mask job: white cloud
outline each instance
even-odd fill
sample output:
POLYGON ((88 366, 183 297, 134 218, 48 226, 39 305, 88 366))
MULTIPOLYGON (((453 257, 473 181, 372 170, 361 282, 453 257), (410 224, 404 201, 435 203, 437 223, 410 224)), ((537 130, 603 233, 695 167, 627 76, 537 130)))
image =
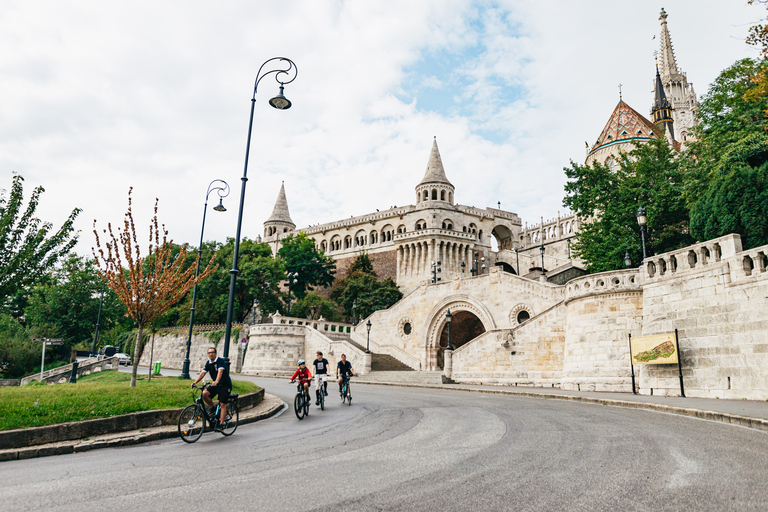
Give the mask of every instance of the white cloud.
MULTIPOLYGON (((618 99, 617 83, 624 83, 624 99, 642 114, 649 110, 653 72, 652 52, 658 45, 658 6, 640 3, 550 1, 546 2, 392 1, 355 2, 300 0, 283 2, 70 2, 40 1, 3 3, 0 16, 0 164, 6 189, 15 170, 26 178, 28 193, 37 183, 46 186, 39 215, 59 225, 73 207, 82 207, 80 253, 89 254, 93 242, 90 223, 122 222, 128 187, 134 185, 134 209, 139 227, 147 225, 155 196, 160 198, 160 216, 176 241, 197 243, 205 189, 213 178, 225 178, 232 188, 225 214, 208 214, 205 239, 222 240, 234 236, 252 88, 258 66, 270 56, 289 56, 299 66, 299 78, 284 91, 295 107, 282 113, 266 106, 278 88, 269 76, 261 83, 257 98, 243 234, 255 238, 272 208, 282 179, 285 183, 292 217, 300 227, 414 202, 414 188, 424 172, 433 134, 437 136, 447 174, 457 188, 457 201, 480 207, 501 204, 532 223, 562 211, 563 166, 584 158, 583 142, 595 139, 618 99), (453 75, 467 80, 463 85, 429 72, 416 81, 425 95, 439 87, 447 102, 440 110, 422 111, 419 97, 404 100, 404 80, 441 56, 459 57, 453 75)), ((665 5, 679 63, 700 94, 723 68, 741 56, 756 55, 743 42, 747 24, 763 14, 759 8, 744 7, 742 1, 668 1, 665 5)))

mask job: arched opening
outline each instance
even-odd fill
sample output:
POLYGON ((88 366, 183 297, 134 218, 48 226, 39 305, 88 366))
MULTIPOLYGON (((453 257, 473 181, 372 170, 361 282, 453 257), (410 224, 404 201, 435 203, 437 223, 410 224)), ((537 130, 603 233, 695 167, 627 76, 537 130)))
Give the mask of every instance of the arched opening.
POLYGON ((509 263, 503 262, 498 262, 497 261, 496 266, 501 267, 502 271, 513 274, 517 274, 514 268, 509 263))
MULTIPOLYGON (((486 330, 481 320, 470 311, 458 311, 452 314, 452 320, 450 328, 450 339, 452 348, 456 349, 483 334, 486 330)), ((444 324, 440 336, 440 342, 437 355, 437 363, 438 367, 443 368, 444 364, 444 352, 448 342, 448 330, 444 324)))
POLYGON ((432 191, 432 200, 437 200, 437 191, 438 190, 434 189, 432 191))
POLYGON ((494 227, 492 231, 492 240, 491 238, 492 248, 494 245, 498 248, 494 251, 503 250, 507 250, 512 249, 512 245, 513 237, 511 230, 505 226, 501 225, 494 227))

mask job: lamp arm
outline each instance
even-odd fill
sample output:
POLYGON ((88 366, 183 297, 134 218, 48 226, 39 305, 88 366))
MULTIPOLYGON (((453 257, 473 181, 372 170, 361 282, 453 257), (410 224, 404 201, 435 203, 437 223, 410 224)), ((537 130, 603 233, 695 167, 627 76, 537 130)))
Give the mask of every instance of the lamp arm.
POLYGON ((296 79, 298 72, 296 65, 292 60, 282 57, 275 57, 265 61, 259 69, 255 82, 253 96, 253 100, 255 98, 260 81, 267 76, 274 73, 276 81, 280 86, 290 83, 296 79), (266 71, 262 74, 262 71, 266 65, 273 61, 285 61, 288 66, 286 69, 279 68, 266 71), (285 77, 291 79, 283 80, 280 79, 281 75, 285 75, 285 77))

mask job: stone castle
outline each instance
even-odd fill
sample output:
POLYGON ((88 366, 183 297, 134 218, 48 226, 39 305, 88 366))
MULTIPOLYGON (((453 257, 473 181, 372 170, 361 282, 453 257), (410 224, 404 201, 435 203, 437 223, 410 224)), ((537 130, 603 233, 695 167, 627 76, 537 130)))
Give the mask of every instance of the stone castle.
MULTIPOLYGON (((527 227, 515 213, 495 208, 481 209, 458 204, 434 140, 423 179, 415 186, 415 204, 301 229, 335 260, 341 273, 362 250, 368 252, 380 277, 394 279, 405 293, 401 301, 386 310, 378 311, 355 326, 324 321, 273 316, 269 323, 246 327, 249 347, 244 354, 238 343, 238 368, 245 373, 274 375, 292 372, 297 358, 313 358, 315 350, 322 350, 333 365, 343 351, 361 374, 400 381, 450 378, 457 382, 552 387, 577 390, 631 391, 629 337, 678 332, 686 396, 768 399, 768 246, 743 251, 739 235, 730 235, 645 259, 640 267, 588 275, 579 260, 570 255, 570 240, 578 235, 582 220, 568 214, 527 227)), ((662 9, 660 63, 656 75, 650 121, 621 100, 587 156, 587 163, 595 161, 613 165, 617 155, 653 138, 666 136, 677 149, 684 150, 698 105, 693 88, 676 63, 667 26, 667 14, 662 9)), ((637 391, 644 394, 676 395, 680 392, 677 365, 635 366, 637 391)), ((264 224, 264 239, 276 253, 284 237, 297 231, 289 213, 285 190, 281 187, 273 213, 264 224)), ((159 343, 167 361, 176 361, 183 346, 178 340, 159 343)))

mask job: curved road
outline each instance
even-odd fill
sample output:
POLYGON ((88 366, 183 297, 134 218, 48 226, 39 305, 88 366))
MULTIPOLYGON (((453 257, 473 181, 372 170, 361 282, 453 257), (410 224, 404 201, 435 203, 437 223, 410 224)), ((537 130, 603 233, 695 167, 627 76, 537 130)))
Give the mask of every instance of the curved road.
MULTIPOLYGON (((379 510, 582 510, 586 511, 613 510, 768 510, 768 433, 724 424, 647 411, 568 402, 455 391, 360 385, 353 382, 353 406, 342 406, 332 382, 325 412, 313 406, 309 417, 299 422, 291 409, 267 421, 241 426, 231 439, 208 432, 193 446, 174 440, 53 457, 1 463, 0 510, 188 510, 209 509, 283 511, 308 510, 358 511, 379 510)), ((296 388, 282 379, 251 379, 290 404, 296 388)))

